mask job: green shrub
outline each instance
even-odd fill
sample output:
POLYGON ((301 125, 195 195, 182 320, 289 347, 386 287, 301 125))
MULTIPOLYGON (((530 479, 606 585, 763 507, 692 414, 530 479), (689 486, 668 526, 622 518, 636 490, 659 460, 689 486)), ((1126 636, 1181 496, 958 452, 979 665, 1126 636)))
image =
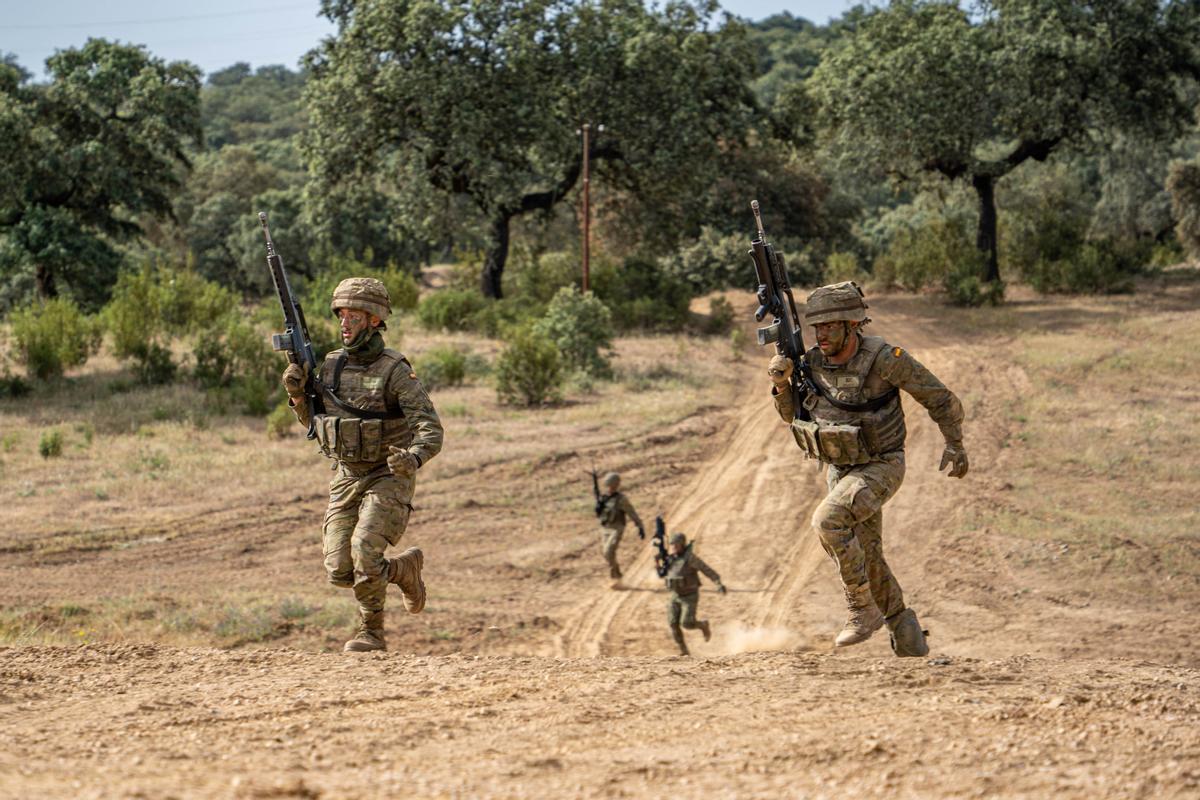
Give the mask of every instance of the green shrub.
POLYGON ((744 356, 746 346, 748 339, 746 333, 742 328, 738 327, 733 329, 730 333, 729 341, 731 354, 731 360, 740 361, 744 356))
POLYGON ((40 437, 38 447, 38 451, 43 458, 48 458, 61 456, 63 447, 63 438, 61 432, 56 429, 52 429, 43 432, 40 437))
POLYGON ((708 335, 722 335, 729 331, 734 324, 735 312, 732 304, 725 297, 716 297, 711 302, 708 316, 704 323, 703 328, 704 333, 708 335))
POLYGON ((0 376, 0 398, 18 398, 29 394, 32 388, 29 383, 19 376, 10 374, 6 368, 3 376, 0 376))
POLYGON ((266 423, 267 437, 275 439, 284 438, 290 435, 298 423, 294 411, 286 400, 274 407, 267 417, 266 423))
POLYGON ((597 297, 611 312, 613 324, 620 330, 681 330, 689 320, 689 304, 694 293, 688 284, 665 271, 658 263, 647 259, 629 258, 619 265, 603 262, 593 271, 591 287, 597 297))
POLYGON ((544 404, 558 399, 564 375, 559 351, 553 342, 545 335, 529 329, 522 329, 513 333, 509 344, 499 357, 496 366, 498 398, 501 402, 528 406, 544 404))
POLYGON ((543 309, 560 289, 566 286, 578 286, 581 280, 581 264, 579 255, 569 251, 556 251, 543 254, 536 258, 528 257, 511 259, 505 275, 508 285, 506 293, 522 302, 540 305, 543 309))
POLYGON ((1075 251, 1057 258, 1041 258, 1025 271, 1024 278, 1038 292, 1099 293, 1117 293, 1133 291, 1133 277, 1144 271, 1151 257, 1152 242, 1129 239, 1088 241, 1084 243, 1075 251))
POLYGON ((160 266, 145 265, 142 269, 121 274, 114 289, 112 298, 101 314, 112 339, 114 353, 118 358, 144 361, 157 358, 155 348, 166 348, 171 340, 209 330, 238 305, 238 298, 234 293, 189 271, 173 271, 160 266))
POLYGON ((976 307, 986 305, 998 305, 1004 301, 1004 285, 1002 281, 985 281, 983 277, 986 258, 980 252, 975 259, 963 261, 951 268, 943 278, 943 286, 951 302, 961 306, 976 307))
POLYGON ((103 329, 96 319, 83 314, 71 299, 55 298, 35 306, 14 312, 10 317, 17 356, 31 377, 43 380, 61 376, 65 368, 80 366, 99 349, 103 329))
POLYGON ((950 275, 958 275, 963 281, 976 266, 982 276, 981 253, 974 245, 974 239, 967 220, 959 215, 947 218, 927 217, 914 227, 904 228, 895 234, 887 251, 875 260, 874 273, 875 279, 897 284, 909 291, 917 291, 928 286, 946 283, 950 275))
POLYGON ((583 371, 594 377, 606 377, 611 375, 611 366, 604 352, 611 348, 613 333, 611 312, 593 293, 581 294, 573 287, 563 287, 554 296, 543 318, 534 323, 533 329, 554 343, 562 355, 568 368, 583 371))
POLYGON ((1170 164, 1166 187, 1171 197, 1172 217, 1177 220, 1176 235, 1186 251, 1194 258, 1200 258, 1200 159, 1191 162, 1175 161, 1170 164))
POLYGON ((828 255, 822 275, 824 283, 829 284, 847 281, 854 281, 862 285, 870 278, 862 268, 858 256, 852 252, 835 252, 828 255))
POLYGON ((173 360, 170 350, 156 343, 148 343, 145 349, 132 353, 134 377, 140 383, 148 385, 161 385, 173 382, 178 372, 178 366, 173 360))
POLYGON ((690 288, 692 294, 700 294, 715 290, 748 286, 753 282, 751 274, 752 267, 745 254, 748 246, 747 236, 738 235, 726 235, 715 229, 707 226, 702 229, 699 237, 662 260, 662 267, 667 275, 683 283, 690 288))
POLYGON ((416 309, 417 317, 424 328, 431 330, 456 330, 473 329, 478 323, 477 316, 484 312, 490 301, 475 290, 459 289, 445 289, 428 295, 421 299, 416 309))
POLYGON ((465 353, 453 347, 439 347, 430 350, 414 363, 414 368, 424 386, 429 390, 461 385, 466 377, 467 357, 465 353))

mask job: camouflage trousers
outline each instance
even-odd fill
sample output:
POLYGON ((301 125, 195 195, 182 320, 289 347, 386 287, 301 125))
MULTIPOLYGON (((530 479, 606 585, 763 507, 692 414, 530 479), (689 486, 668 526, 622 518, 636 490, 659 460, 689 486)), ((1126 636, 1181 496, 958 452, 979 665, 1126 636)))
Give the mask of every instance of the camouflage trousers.
POLYGON ((697 608, 699 597, 698 591, 682 595, 672 591, 667 608, 667 621, 673 639, 683 655, 688 653, 682 630, 683 629, 693 630, 700 626, 696 619, 697 608))
POLYGON ((617 558, 617 551, 623 535, 623 528, 617 529, 601 527, 600 532, 601 547, 603 556, 610 569, 610 575, 615 578, 620 576, 620 570, 617 558))
POLYGON ((339 465, 337 474, 330 483, 330 499, 323 526, 323 545, 324 561, 330 584, 353 589, 363 617, 383 610, 386 599, 387 569, 386 548, 397 544, 405 531, 409 518, 415 481, 413 477, 401 478, 392 474, 385 465, 359 476, 346 467, 339 465))
POLYGON ((882 547, 882 507, 898 490, 904 478, 905 463, 903 450, 882 455, 867 464, 829 467, 827 477, 829 492, 813 515, 813 525, 824 548, 838 566, 844 587, 852 591, 863 584, 868 584, 876 605, 886 618, 905 609, 902 591, 884 558, 882 547))

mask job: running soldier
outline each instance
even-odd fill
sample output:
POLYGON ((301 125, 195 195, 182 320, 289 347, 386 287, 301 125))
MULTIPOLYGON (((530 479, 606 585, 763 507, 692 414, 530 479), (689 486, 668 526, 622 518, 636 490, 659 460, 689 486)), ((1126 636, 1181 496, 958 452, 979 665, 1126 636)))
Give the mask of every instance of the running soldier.
POLYGON ((670 536, 665 565, 661 557, 656 556, 656 565, 670 592, 667 611, 667 618, 672 637, 679 649, 680 655, 686 656, 690 654, 683 635, 683 630, 700 629, 705 642, 711 640, 711 628, 709 620, 696 620, 700 585, 699 573, 702 573, 714 583, 718 593, 724 595, 727 591, 718 574, 695 553, 693 544, 687 542, 686 536, 679 531, 670 536))
POLYGON ((640 540, 645 538, 644 525, 627 496, 619 490, 621 478, 617 472, 610 472, 605 475, 601 481, 604 491, 597 503, 596 512, 601 525, 600 538, 603 557, 608 565, 611 578, 618 580, 623 576, 617 558, 617 551, 627 523, 627 518, 632 519, 637 529, 640 540))

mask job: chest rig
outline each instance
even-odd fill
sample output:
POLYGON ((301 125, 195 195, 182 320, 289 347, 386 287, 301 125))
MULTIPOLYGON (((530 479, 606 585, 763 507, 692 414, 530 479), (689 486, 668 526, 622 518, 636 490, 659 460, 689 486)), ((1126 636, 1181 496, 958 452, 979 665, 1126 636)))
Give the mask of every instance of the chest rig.
POLYGON ((815 347, 804 356, 811 370, 812 390, 804 402, 812 421, 793 420, 792 431, 798 446, 810 457, 835 465, 849 465, 865 463, 880 454, 903 448, 906 432, 898 389, 883 378, 876 367, 876 361, 888 346, 881 337, 862 336, 855 356, 844 366, 827 365, 819 349, 815 347))
POLYGON ((407 360, 397 351, 386 349, 375 359, 365 364, 351 362, 344 349, 331 353, 322 364, 319 380, 327 413, 314 417, 316 439, 323 454, 338 461, 354 464, 378 463, 387 460, 389 446, 407 447, 411 443, 412 432, 402 410, 388 389, 394 370, 401 368, 412 370, 407 360))

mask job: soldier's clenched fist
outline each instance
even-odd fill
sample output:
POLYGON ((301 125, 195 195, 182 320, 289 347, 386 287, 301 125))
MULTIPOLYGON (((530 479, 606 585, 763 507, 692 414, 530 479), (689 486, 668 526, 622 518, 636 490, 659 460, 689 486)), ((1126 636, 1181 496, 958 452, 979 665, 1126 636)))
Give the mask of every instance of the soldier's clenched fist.
POLYGON ((793 371, 793 364, 791 360, 782 354, 777 354, 771 360, 768 367, 768 374, 773 384, 777 387, 782 388, 789 384, 793 371))
POLYGON ((411 476, 415 473, 419 466, 419 462, 415 456, 407 450, 392 445, 389 449, 390 454, 387 460, 388 466, 391 472, 397 476, 411 476))
POLYGON ((293 398, 303 396, 305 387, 307 380, 307 370, 304 365, 296 364, 289 364, 282 376, 282 383, 288 395, 293 398))
POLYGON ((967 474, 969 466, 967 454, 965 450, 961 445, 947 444, 944 450, 941 462, 939 466, 939 471, 943 470, 948 466, 952 467, 947 476, 957 478, 962 478, 967 474))

